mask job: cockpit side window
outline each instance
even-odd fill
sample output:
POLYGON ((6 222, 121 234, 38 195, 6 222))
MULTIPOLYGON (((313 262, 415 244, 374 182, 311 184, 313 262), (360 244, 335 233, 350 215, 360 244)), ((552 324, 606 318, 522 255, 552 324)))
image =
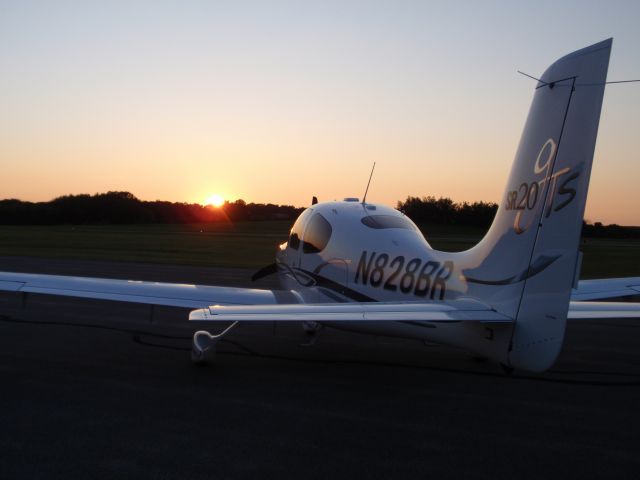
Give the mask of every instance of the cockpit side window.
POLYGON ((326 247, 329 242, 332 232, 332 228, 329 222, 320 214, 316 213, 311 219, 304 233, 303 242, 303 253, 319 253, 326 247))
POLYGON ((300 246, 303 231, 308 220, 313 211, 311 209, 307 209, 300 215, 294 224, 291 230, 288 243, 288 246, 293 249, 298 250, 300 246))
POLYGON ((398 228, 412 230, 417 230, 413 223, 403 216, 385 215, 370 215, 362 218, 361 221, 364 225, 370 228, 377 229, 398 228))

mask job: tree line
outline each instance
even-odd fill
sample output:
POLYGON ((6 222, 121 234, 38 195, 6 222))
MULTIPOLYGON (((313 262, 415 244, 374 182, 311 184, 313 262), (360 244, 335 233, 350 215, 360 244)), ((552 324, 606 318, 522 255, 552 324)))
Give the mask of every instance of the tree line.
POLYGON ((485 202, 476 202, 470 203, 466 202, 458 203, 448 198, 443 197, 437 198, 430 196, 420 198, 409 196, 404 202, 398 201, 396 208, 413 220, 416 224, 432 224, 461 225, 488 228, 491 224, 498 208, 497 203, 485 202))
POLYGON ((286 205, 246 203, 242 200, 227 202, 219 208, 192 203, 160 201, 142 201, 129 192, 111 192, 92 195, 85 194, 61 196, 48 202, 28 202, 12 199, 0 201, 0 224, 29 225, 80 224, 131 224, 176 223, 181 224, 229 221, 294 220, 304 209, 286 205))
MULTIPOLYGON (((479 227, 488 229, 493 221, 498 209, 498 204, 490 202, 456 203, 449 198, 428 196, 423 198, 409 196, 404 202, 398 202, 396 208, 405 214, 418 224, 439 224, 469 226, 479 227)), ((615 224, 605 225, 600 222, 591 223, 583 220, 582 237, 599 238, 640 238, 640 227, 632 226, 622 226, 615 224)))
MULTIPOLYGON (((227 221, 235 222, 240 221, 294 220, 304 209, 288 205, 246 203, 242 200, 227 202, 218 208, 191 203, 160 201, 142 201, 129 192, 112 191, 93 195, 86 194, 61 196, 48 202, 27 202, 14 199, 0 200, 0 224, 9 225, 100 224, 170 224, 205 223, 227 221)), ((491 202, 455 202, 449 198, 428 196, 422 198, 409 196, 405 201, 398 201, 396 208, 418 224, 456 225, 489 228, 494 218, 499 205, 491 202)), ((583 222, 583 237, 640 238, 640 227, 632 227, 583 222)))

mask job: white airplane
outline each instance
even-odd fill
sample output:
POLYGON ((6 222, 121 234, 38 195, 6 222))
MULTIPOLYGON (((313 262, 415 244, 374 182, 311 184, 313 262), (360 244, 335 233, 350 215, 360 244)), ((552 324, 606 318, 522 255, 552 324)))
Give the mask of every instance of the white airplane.
POLYGON ((199 322, 222 321, 233 323, 216 336, 202 330, 194 334, 192 357, 198 363, 214 353, 216 343, 241 321, 297 321, 313 330, 323 325, 352 331, 433 341, 463 348, 501 363, 506 368, 540 372, 552 367, 561 349, 567 320, 622 318, 640 318, 640 303, 592 301, 640 294, 640 278, 578 281, 581 258, 578 249, 612 41, 607 40, 569 54, 552 64, 540 78, 502 200, 491 228, 479 244, 465 252, 451 253, 433 250, 410 218, 391 208, 354 199, 316 204, 305 210, 294 224, 287 242, 280 245, 275 263, 256 273, 255 278, 276 273, 284 289, 278 291, 0 272, 0 290, 48 294, 194 308, 188 319, 199 322))

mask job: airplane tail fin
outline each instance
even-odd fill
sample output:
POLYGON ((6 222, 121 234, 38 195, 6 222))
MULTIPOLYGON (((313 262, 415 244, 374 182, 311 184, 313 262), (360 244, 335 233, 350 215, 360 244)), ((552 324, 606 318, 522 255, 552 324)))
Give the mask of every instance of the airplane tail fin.
POLYGON ((485 238, 474 248, 465 253, 462 272, 469 294, 488 302, 498 311, 516 319, 507 361, 511 366, 536 371, 545 370, 554 362, 562 346, 571 290, 576 276, 578 249, 612 41, 608 39, 565 56, 554 63, 545 71, 536 87, 533 100, 504 194, 494 221, 485 238))

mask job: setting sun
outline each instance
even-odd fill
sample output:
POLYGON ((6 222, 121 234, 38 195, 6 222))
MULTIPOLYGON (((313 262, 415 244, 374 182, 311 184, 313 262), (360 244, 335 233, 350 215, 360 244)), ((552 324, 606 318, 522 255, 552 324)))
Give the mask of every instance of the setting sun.
POLYGON ((221 207, 224 203, 224 201, 225 201, 223 197, 217 194, 213 194, 206 199, 204 203, 205 206, 221 207))

